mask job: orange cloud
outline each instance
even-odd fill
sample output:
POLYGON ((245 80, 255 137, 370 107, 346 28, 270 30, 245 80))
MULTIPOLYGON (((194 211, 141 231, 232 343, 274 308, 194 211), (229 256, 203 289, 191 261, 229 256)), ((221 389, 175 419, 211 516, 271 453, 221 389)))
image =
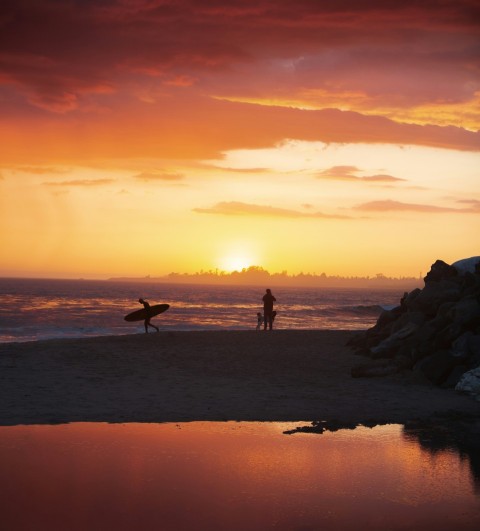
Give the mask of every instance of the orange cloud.
POLYGON ((34 174, 38 175, 51 174, 64 174, 69 172, 67 170, 61 169, 54 167, 47 167, 39 166, 41 167, 27 166, 15 168, 16 171, 20 171, 26 173, 34 174))
POLYGON ((132 176, 136 179, 147 181, 178 181, 184 179, 184 175, 177 173, 166 173, 142 172, 142 173, 132 176))
POLYGON ((480 151, 480 134, 453 127, 423 126, 396 123, 388 119, 335 110, 309 111, 235 103, 190 96, 166 100, 153 105, 137 101, 124 106, 108 116, 94 115, 81 115, 43 116, 42 120, 26 118, 19 120, 6 116, 0 124, 0 142, 4 164, 36 164, 40 161, 46 165, 95 164, 103 160, 132 158, 176 160, 211 160, 220 158, 222 151, 271 147, 287 139, 293 139, 331 143, 360 143, 411 144, 461 150, 480 151))
POLYGON ((322 171, 316 174, 317 178, 337 180, 367 181, 374 182, 385 182, 406 181, 404 179, 384 174, 380 174, 368 176, 359 176, 355 174, 361 171, 356 166, 335 166, 322 171))
POLYGON ((257 205, 233 201, 231 202, 220 202, 209 208, 196 208, 192 211, 203 214, 215 214, 231 216, 255 216, 270 217, 293 218, 310 218, 333 219, 349 219, 348 216, 334 215, 330 215, 319 212, 307 213, 294 210, 262 205, 257 205))
POLYGON ((47 182, 41 183, 45 186, 56 187, 85 187, 100 186, 110 184, 116 181, 112 179, 98 179, 94 180, 86 179, 81 180, 59 181, 47 182))
MULTIPOLYGON (((253 173, 257 174, 258 173, 269 173, 272 171, 268 168, 257 167, 255 168, 237 168, 229 167, 209 166, 212 168, 217 171, 237 173, 246 173, 248 174, 253 173)), ((208 167, 207 165, 204 166, 208 167)))
POLYGON ((400 211, 407 211, 429 213, 480 213, 480 202, 476 201, 463 201, 473 205, 469 208, 457 208, 441 207, 432 205, 405 203, 392 200, 383 200, 364 203, 354 208, 357 210, 375 212, 400 211))
POLYGON ((470 207, 471 211, 476 212, 480 212, 480 200, 470 199, 462 199, 464 200, 459 200, 456 202, 463 204, 470 205, 470 207))

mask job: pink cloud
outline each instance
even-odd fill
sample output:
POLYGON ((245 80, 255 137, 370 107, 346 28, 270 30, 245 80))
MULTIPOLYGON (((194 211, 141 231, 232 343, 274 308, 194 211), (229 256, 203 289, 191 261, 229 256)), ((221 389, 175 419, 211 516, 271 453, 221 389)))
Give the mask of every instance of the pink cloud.
POLYGON ((163 85, 178 87, 189 87, 195 84, 196 78, 186 75, 176 75, 163 81, 163 85))
MULTIPOLYGON (((447 101, 468 99, 478 88, 472 67, 479 58, 475 52, 480 11, 477 3, 466 0, 385 2, 380 0, 358 1, 294 1, 250 0, 224 2, 196 0, 160 1, 105 1, 62 2, 18 0, 2 2, 0 12, 2 24, 0 77, 17 83, 32 104, 61 112, 75 109, 82 105, 81 95, 89 91, 95 93, 98 86, 123 86, 130 73, 143 71, 146 75, 165 76, 165 82, 173 87, 191 86, 193 80, 223 71, 233 76, 239 89, 252 92, 252 86, 281 93, 283 88, 318 88, 363 90, 378 103, 384 100, 400 105, 412 100, 447 101), (276 71, 284 83, 278 84, 269 71, 266 77, 257 76, 266 65, 285 65, 290 61, 292 67, 276 71)), ((231 93, 231 89, 216 85, 217 93, 231 93)))

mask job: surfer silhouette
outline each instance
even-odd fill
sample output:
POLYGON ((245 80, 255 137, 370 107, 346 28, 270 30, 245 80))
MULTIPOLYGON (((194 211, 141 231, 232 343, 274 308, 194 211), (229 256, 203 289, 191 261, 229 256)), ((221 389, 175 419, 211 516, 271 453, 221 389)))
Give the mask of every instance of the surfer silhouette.
MULTIPOLYGON (((146 333, 148 333, 148 328, 149 326, 153 328, 158 332, 159 332, 159 328, 154 325, 150 323, 151 316, 147 316, 147 317, 144 322, 145 330, 146 333)), ((141 298, 139 298, 139 303, 143 304, 144 307, 147 312, 151 311, 150 310, 150 304, 145 300, 141 298)))
POLYGON ((267 330, 267 323, 270 331, 272 329, 273 321, 276 314, 273 310, 273 304, 276 300, 272 293, 270 289, 266 289, 266 292, 262 299, 264 304, 264 330, 267 330))

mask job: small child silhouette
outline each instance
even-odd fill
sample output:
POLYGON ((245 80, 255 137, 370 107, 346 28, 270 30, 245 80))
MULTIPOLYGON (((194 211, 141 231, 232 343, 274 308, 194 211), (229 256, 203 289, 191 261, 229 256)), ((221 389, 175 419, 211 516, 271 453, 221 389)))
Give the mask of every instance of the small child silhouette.
POLYGON ((256 330, 260 330, 263 323, 263 317, 261 313, 259 311, 257 314, 257 323, 256 330))

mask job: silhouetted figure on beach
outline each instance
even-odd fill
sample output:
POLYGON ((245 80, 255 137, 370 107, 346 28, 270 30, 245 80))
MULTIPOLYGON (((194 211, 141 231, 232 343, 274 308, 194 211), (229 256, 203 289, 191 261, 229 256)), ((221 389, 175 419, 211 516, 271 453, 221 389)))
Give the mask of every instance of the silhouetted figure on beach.
POLYGON ((270 289, 266 289, 266 293, 263 297, 264 309, 264 330, 268 329, 267 328, 267 323, 270 330, 272 330, 272 328, 274 317, 273 313, 277 314, 273 310, 273 303, 277 300, 272 294, 270 289))
MULTIPOLYGON (((145 328, 145 332, 148 333, 148 328, 149 326, 153 328, 158 332, 159 332, 159 328, 152 324, 150 322, 151 317, 149 316, 145 319, 144 324, 145 328)), ((141 298, 140 297, 139 302, 139 303, 143 304, 144 308, 148 313, 150 311, 150 307, 149 303, 145 300, 141 298)))
POLYGON ((257 314, 257 323, 256 330, 260 330, 263 323, 263 316, 259 311, 257 314))

